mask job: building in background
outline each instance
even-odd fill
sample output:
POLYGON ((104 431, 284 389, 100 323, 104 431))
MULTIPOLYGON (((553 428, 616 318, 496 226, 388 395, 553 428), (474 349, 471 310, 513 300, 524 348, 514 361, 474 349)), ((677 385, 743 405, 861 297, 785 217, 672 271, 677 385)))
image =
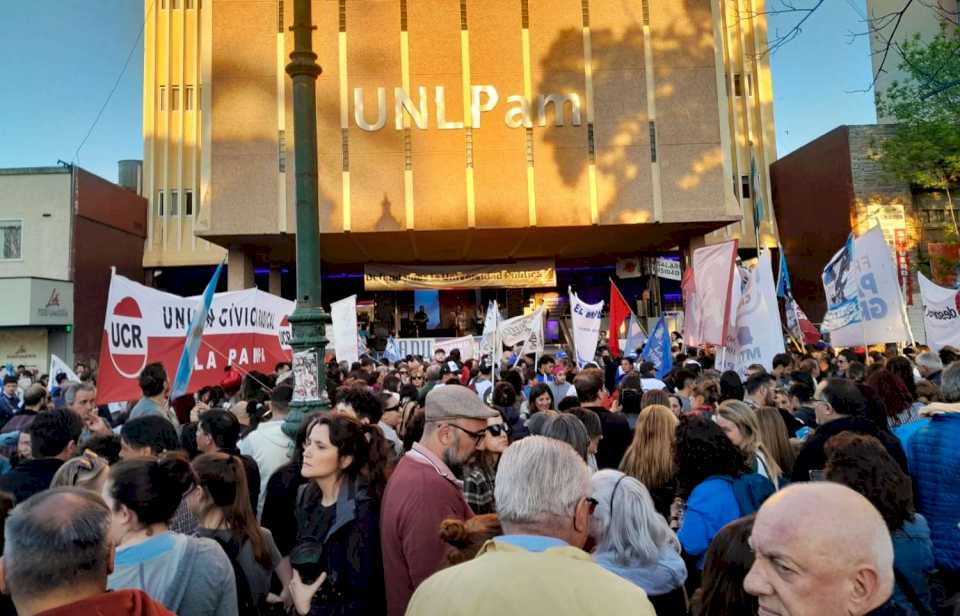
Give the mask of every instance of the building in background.
POLYGON ((114 184, 79 168, 65 167, 0 169, 0 298, 0 364, 24 364, 46 373, 50 353, 56 354, 67 362, 96 360, 99 355, 111 268, 136 280, 143 280, 143 256, 146 216, 146 201, 132 190, 114 184))
MULTIPOLYGON (((906 0, 867 0, 867 16, 876 26, 875 31, 869 36, 873 73, 876 77, 875 90, 878 95, 882 95, 894 81, 902 81, 906 75, 900 68, 901 58, 895 49, 897 45, 918 36, 928 41, 945 29, 956 29, 955 21, 960 13, 960 5, 957 0, 938 0, 934 2, 906 2, 906 0), (898 13, 906 7, 901 19, 896 18, 898 13), (889 35, 895 24, 896 30, 893 38, 889 35), (883 71, 878 70, 883 62, 883 71)), ((881 114, 879 108, 877 114, 879 123, 893 123, 896 119, 881 114)))
MULTIPOLYGON (((358 291, 393 315, 414 316, 414 286, 373 293, 364 282, 364 265, 467 268, 547 259, 557 270, 555 286, 500 290, 501 305, 522 306, 539 294, 564 295, 567 284, 606 289, 618 256, 650 256, 738 236, 745 249, 755 248, 751 209, 756 189, 766 205, 762 241, 772 246, 776 233, 767 169, 775 157, 772 94, 764 18, 748 18, 763 5, 745 0, 637 0, 628 4, 583 0, 427 0, 366 3, 332 0, 314 3, 314 48, 324 69, 317 86, 321 244, 325 303, 358 291)), ((229 288, 250 287, 261 278, 270 291, 292 296, 295 234, 292 98, 285 68, 292 45, 292 2, 234 2, 218 0, 145 0, 144 192, 150 202, 143 266, 168 290, 191 276, 202 287, 204 273, 227 253, 229 288)), ((440 308, 482 304, 486 294, 441 284, 440 308)), ((624 291, 639 298, 647 284, 624 291)))

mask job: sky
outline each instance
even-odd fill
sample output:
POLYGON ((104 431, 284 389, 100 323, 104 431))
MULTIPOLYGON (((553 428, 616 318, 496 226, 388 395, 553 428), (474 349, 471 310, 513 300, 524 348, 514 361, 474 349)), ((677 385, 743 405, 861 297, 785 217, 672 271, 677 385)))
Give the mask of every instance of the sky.
MULTIPOLYGON (((142 103, 143 53, 142 48, 143 4, 142 0, 0 0, 3 4, 0 22, 0 71, 6 90, 0 98, 0 167, 56 166, 57 160, 73 162, 109 180, 117 181, 117 160, 142 158, 142 103), (98 122, 94 123, 132 50, 133 56, 98 122), (93 131, 77 155, 77 150, 92 125, 93 131)), ((862 92, 872 81, 868 43, 864 36, 850 41, 849 33, 863 30, 864 0, 829 0, 809 19, 801 35, 771 56, 774 89, 774 107, 778 152, 780 157, 839 125, 875 123, 872 92, 862 92)), ((769 32, 787 32, 798 18, 795 14, 770 17, 769 32)), ((767 0, 772 7, 777 0, 767 0)))

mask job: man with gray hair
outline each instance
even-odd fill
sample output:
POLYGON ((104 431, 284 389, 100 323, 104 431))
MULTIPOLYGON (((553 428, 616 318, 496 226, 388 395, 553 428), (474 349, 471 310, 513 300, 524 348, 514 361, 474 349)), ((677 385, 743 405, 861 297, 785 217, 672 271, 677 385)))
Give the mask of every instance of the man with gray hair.
POLYGON ((590 518, 597 503, 591 496, 590 474, 584 460, 566 443, 540 436, 531 436, 516 442, 505 451, 499 463, 495 485, 497 512, 505 534, 485 544, 474 560, 438 572, 424 582, 411 599, 407 616, 431 616, 435 614, 454 614, 458 616, 518 614, 548 614, 552 616, 626 614, 653 616, 655 612, 642 589, 597 565, 583 549, 590 527, 590 518))
POLYGON ((758 598, 760 614, 775 614, 781 616, 876 616, 900 613, 890 604, 894 586, 893 545, 884 519, 866 498, 848 487, 833 482, 813 482, 789 486, 768 499, 758 511, 749 542, 756 557, 743 583, 744 590, 758 598))
POLYGON ((62 487, 40 493, 19 504, 5 522, 5 542, 0 573, 0 585, 11 597, 20 616, 66 616, 72 614, 101 614, 113 616, 168 616, 173 614, 140 590, 131 589, 107 592, 107 579, 114 566, 115 549, 109 538, 111 513, 104 501, 93 492, 73 487, 62 487))
POLYGON ((960 508, 957 504, 960 493, 960 449, 956 446, 960 441, 960 361, 951 364, 943 371, 941 391, 944 399, 943 403, 932 403, 920 410, 921 415, 929 418, 907 441, 908 462, 916 496, 917 511, 926 518, 930 526, 936 564, 946 578, 960 584, 960 508))
POLYGON ((932 351, 926 351, 917 356, 915 362, 918 371, 922 377, 938 387, 942 385, 941 377, 944 366, 939 355, 932 351))

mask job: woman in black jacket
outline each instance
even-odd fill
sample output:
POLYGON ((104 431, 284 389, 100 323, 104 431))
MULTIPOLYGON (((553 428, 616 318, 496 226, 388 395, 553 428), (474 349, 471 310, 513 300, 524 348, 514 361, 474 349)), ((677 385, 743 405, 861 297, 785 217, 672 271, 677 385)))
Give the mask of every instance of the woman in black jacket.
POLYGON ((380 498, 385 486, 385 469, 390 446, 378 427, 362 424, 344 415, 318 416, 311 417, 307 425, 301 474, 308 482, 298 490, 296 506, 297 540, 289 559, 294 571, 289 593, 299 614, 315 616, 340 616, 384 613, 385 596, 380 544, 379 517, 380 498))

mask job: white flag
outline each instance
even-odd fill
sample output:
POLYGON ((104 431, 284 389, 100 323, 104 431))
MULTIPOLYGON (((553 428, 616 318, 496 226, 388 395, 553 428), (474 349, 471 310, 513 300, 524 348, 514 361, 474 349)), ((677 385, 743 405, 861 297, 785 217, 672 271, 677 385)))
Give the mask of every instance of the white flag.
POLYGON ((732 369, 745 377, 747 365, 762 364, 768 371, 772 371, 772 361, 774 356, 785 351, 775 285, 772 272, 771 256, 769 250, 763 250, 756 266, 748 272, 746 285, 742 293, 737 312, 737 318, 733 336, 729 337, 733 343, 727 345, 724 369, 732 369))
POLYGON ((570 299, 574 344, 578 365, 582 367, 586 363, 594 361, 599 340, 603 307, 605 302, 601 301, 595 304, 586 304, 570 289, 570 299))
POLYGON ((64 361, 55 354, 51 354, 49 370, 48 373, 51 384, 56 384, 56 376, 61 373, 66 374, 68 380, 74 382, 80 382, 80 378, 75 373, 64 361))
POLYGON ((544 335, 545 307, 541 306, 531 315, 533 319, 531 323, 530 333, 526 339, 519 355, 522 356, 531 353, 538 355, 542 354, 544 350, 544 335))
POLYGON ((924 322, 927 344, 936 352, 946 346, 960 347, 960 291, 939 286, 925 277, 922 273, 918 273, 919 282, 924 312, 924 322))
POLYGON ((359 361, 359 349, 357 332, 356 295, 331 303, 331 309, 332 327, 334 339, 333 343, 337 361, 346 361, 351 363, 359 361))
POLYGON ((855 279, 862 321, 830 331, 831 345, 842 347, 891 342, 911 342, 912 336, 905 315, 905 308, 901 297, 897 267, 889 246, 884 239, 881 228, 879 224, 853 241, 852 253, 853 257, 849 273, 855 279))
POLYGON ((496 347, 495 340, 497 327, 499 322, 499 311, 497 301, 493 300, 489 305, 485 317, 483 330, 480 345, 480 351, 481 355, 490 355, 493 359, 500 353, 495 353, 496 347))
POLYGON ((700 344, 708 344, 721 345, 725 344, 731 320, 731 313, 736 311, 737 303, 731 303, 731 296, 737 292, 734 276, 738 243, 734 240, 719 244, 695 249, 693 257, 694 283, 697 298, 696 305, 697 312, 696 321, 698 330, 693 338, 700 344))

